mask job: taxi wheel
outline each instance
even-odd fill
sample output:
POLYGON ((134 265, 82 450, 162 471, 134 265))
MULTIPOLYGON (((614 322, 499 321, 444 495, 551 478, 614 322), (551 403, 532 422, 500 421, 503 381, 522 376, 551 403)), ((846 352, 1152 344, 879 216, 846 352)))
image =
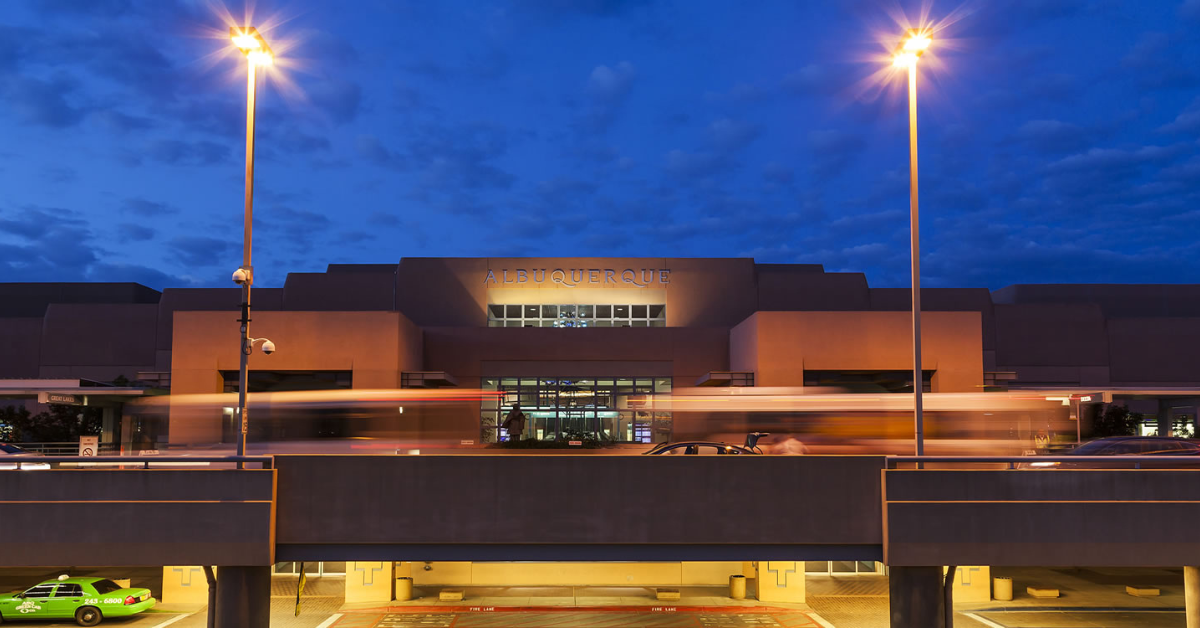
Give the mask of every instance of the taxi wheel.
POLYGON ((92 607, 82 607, 75 612, 75 619, 78 625, 87 627, 98 625, 102 619, 102 615, 98 608, 92 607))

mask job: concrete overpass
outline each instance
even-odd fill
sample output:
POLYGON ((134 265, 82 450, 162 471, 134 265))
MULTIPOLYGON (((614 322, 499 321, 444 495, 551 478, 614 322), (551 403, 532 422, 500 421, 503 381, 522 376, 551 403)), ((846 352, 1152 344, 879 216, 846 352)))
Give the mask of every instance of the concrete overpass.
POLYGON ((47 566, 87 562, 98 565, 214 565, 243 586, 218 588, 221 605, 251 614, 227 619, 225 625, 253 625, 268 606, 270 564, 289 560, 544 560, 567 561, 882 560, 892 568, 893 626, 928 626, 941 594, 941 565, 1200 566, 1200 544, 1192 530, 1200 515, 1200 470, 1132 470, 890 469, 885 457, 661 457, 565 455, 547 456, 359 456, 286 455, 264 460, 263 469, 79 469, 0 473, 0 538, 9 539, 0 566, 47 566))

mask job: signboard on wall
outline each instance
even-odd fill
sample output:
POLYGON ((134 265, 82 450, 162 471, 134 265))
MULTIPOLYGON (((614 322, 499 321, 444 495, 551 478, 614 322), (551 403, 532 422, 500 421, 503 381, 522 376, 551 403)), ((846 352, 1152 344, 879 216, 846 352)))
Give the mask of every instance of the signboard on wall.
POLYGON ((576 268, 570 269, 557 268, 551 269, 543 268, 489 269, 484 280, 485 285, 538 285, 550 282, 564 287, 629 286, 643 288, 654 285, 663 286, 670 284, 670 269, 625 268, 621 269, 576 268))
POLYGON ((81 406, 86 404, 85 400, 86 398, 80 395, 43 392, 38 392, 38 403, 43 404, 70 405, 76 405, 81 406))
POLYGON ((79 456, 84 456, 93 457, 98 455, 99 445, 99 436, 80 436, 79 451, 79 456))

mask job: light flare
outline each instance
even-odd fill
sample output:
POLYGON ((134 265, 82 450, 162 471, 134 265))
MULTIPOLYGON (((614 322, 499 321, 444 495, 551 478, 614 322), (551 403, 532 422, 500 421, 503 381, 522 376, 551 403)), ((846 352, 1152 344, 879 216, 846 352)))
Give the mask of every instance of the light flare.
POLYGON ((893 67, 900 68, 909 68, 916 65, 918 58, 918 54, 911 52, 903 52, 896 55, 893 60, 893 67))
POLYGON ((273 64, 273 56, 270 52, 259 50, 253 50, 248 53, 247 57, 249 61, 257 66, 269 66, 273 64))
POLYGON ((257 49, 261 47, 260 41, 256 38, 250 35, 243 33, 232 37, 232 41, 236 46, 244 51, 247 51, 257 49))
POLYGON ((925 33, 917 33, 911 35, 904 41, 903 48, 906 51, 923 51, 929 48, 932 43, 932 37, 925 33))

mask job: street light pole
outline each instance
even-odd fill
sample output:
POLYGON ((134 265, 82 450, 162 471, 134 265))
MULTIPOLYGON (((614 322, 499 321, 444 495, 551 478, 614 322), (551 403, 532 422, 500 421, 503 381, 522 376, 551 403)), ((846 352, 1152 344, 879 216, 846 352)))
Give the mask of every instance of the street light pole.
MULTIPOLYGON (((241 285, 242 293, 240 328, 238 411, 237 456, 245 456, 248 430, 248 417, 246 403, 248 384, 248 359, 257 340, 251 337, 249 331, 251 299, 251 289, 254 279, 252 261, 253 193, 257 66, 271 64, 272 54, 264 39, 252 26, 242 29, 231 27, 230 31, 231 39, 247 56, 246 160, 245 173, 243 264, 234 275, 234 280, 241 285)), ((237 468, 243 468, 243 463, 239 460, 237 468)))
POLYGON ((242 269, 248 274, 248 278, 242 285, 241 325, 239 385, 239 397, 238 410, 240 422, 237 438, 237 456, 245 456, 248 427, 248 418, 246 410, 246 399, 248 383, 248 359, 253 349, 249 333, 251 288, 253 275, 252 266, 253 183, 256 97, 256 65, 254 60, 248 60, 247 108, 246 119, 246 147, 243 260, 242 269))
POLYGON ((920 457, 924 453, 923 404, 923 378, 921 342, 920 267, 919 238, 917 123, 917 98, 916 63, 910 63, 908 69, 909 99, 910 169, 910 219, 911 243, 912 320, 914 364, 913 368, 914 384, 914 412, 916 447, 916 455, 920 457))
POLYGON ((918 157, 917 144, 917 61, 921 55, 932 43, 931 34, 915 29, 911 29, 894 56, 894 66, 907 68, 908 77, 909 115, 910 201, 911 269, 912 301, 914 413, 915 443, 915 454, 921 457, 924 453, 923 396, 923 377, 921 345, 920 264, 919 231, 918 157))

